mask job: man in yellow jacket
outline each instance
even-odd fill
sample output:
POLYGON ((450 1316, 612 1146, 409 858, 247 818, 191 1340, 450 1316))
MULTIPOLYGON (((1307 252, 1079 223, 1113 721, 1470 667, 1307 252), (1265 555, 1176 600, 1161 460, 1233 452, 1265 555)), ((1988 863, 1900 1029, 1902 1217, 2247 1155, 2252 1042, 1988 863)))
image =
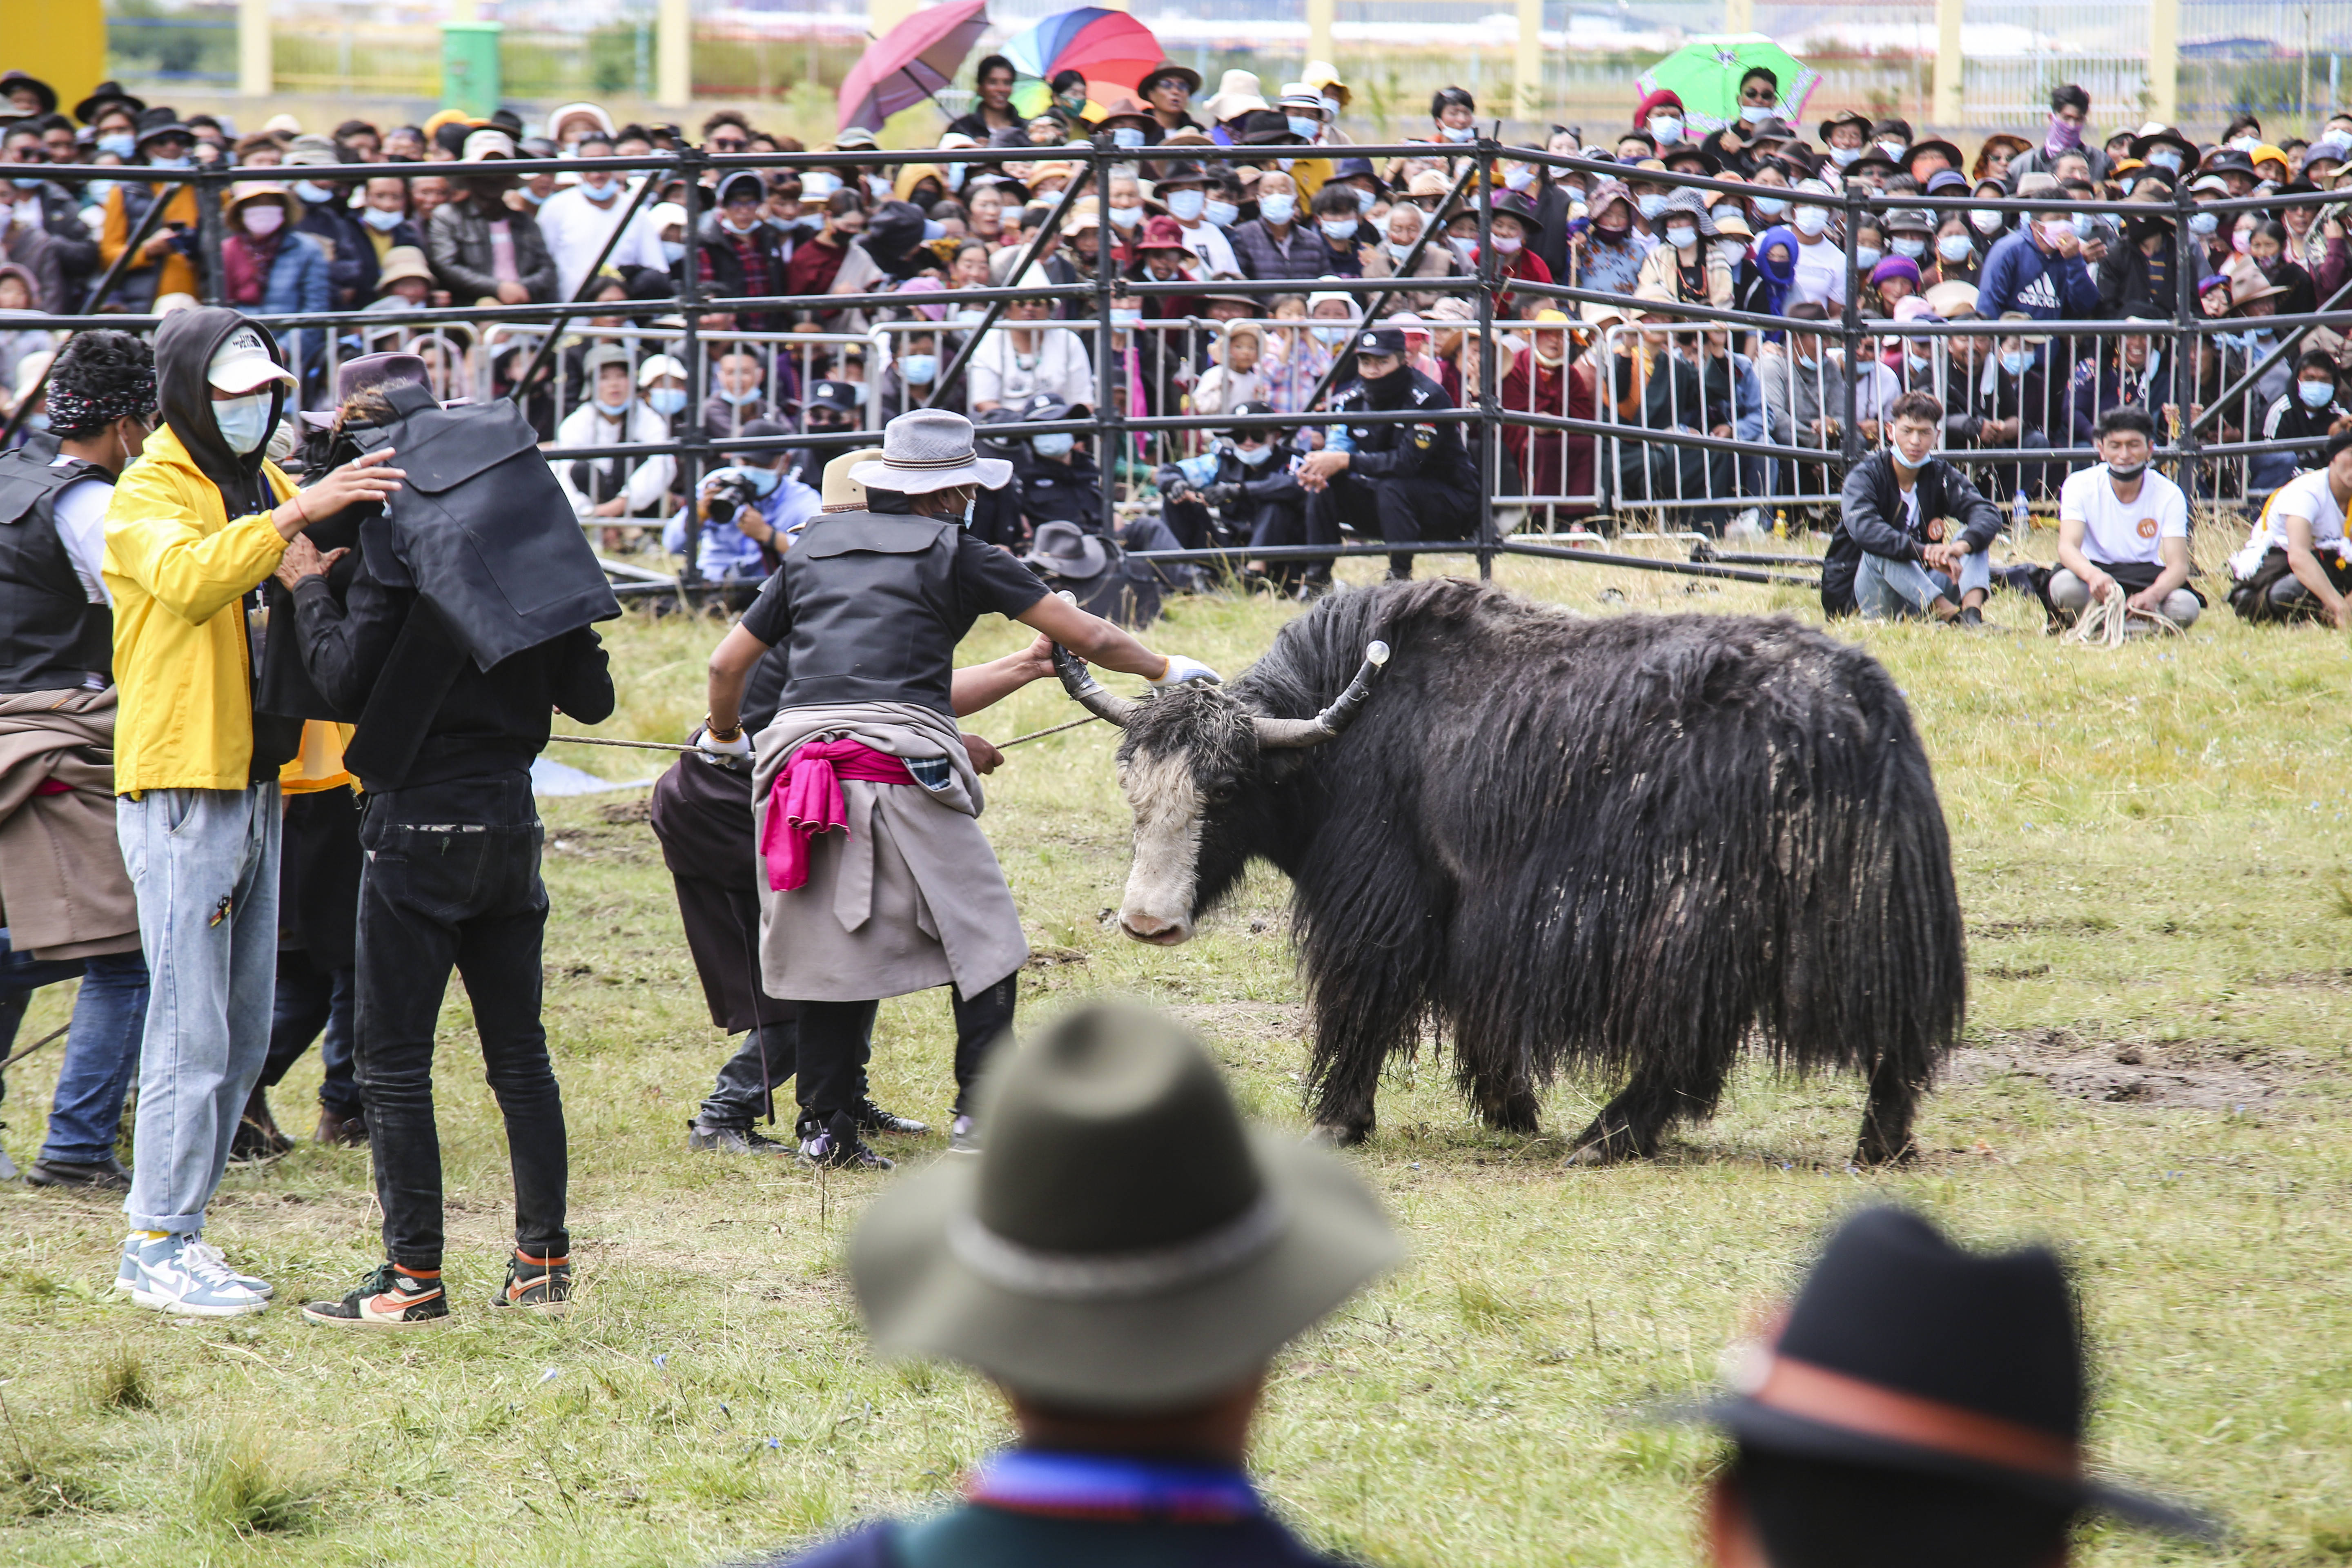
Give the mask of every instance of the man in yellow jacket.
POLYGON ((113 650, 120 704, 116 747, 117 832, 136 893, 151 980, 125 1240, 115 1286, 141 1305, 184 1315, 223 1318, 262 1310, 272 1290, 267 1281, 235 1272, 201 1237, 205 1210, 223 1172, 240 1113, 268 1053, 275 971, 280 819, 278 773, 299 745, 300 721, 256 714, 252 695, 265 624, 258 590, 297 532, 348 505, 383 499, 404 478, 383 452, 332 472, 303 493, 262 454, 266 439, 287 410, 292 380, 268 335, 228 309, 177 311, 156 332, 157 379, 164 424, 117 482, 106 518, 103 577, 115 604, 113 650))

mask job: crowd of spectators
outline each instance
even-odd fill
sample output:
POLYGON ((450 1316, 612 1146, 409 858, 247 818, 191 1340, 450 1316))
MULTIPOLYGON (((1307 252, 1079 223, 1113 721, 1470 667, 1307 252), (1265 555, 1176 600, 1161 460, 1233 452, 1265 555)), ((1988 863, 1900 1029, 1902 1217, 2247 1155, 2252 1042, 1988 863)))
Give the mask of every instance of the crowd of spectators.
MULTIPOLYGON (((1482 124, 1472 95, 1448 87, 1402 137, 1349 127, 1351 89, 1319 62, 1274 90, 1248 70, 1226 70, 1215 91, 1172 61, 1106 102, 1065 72, 1041 114, 1016 112, 1012 63, 987 56, 930 161, 880 163, 872 133, 853 127, 815 149, 721 109, 696 128, 615 122, 598 103, 383 128, 356 119, 313 134, 282 114, 249 135, 105 85, 66 114, 43 83, 13 74, 0 156, 29 171, 1 186, 0 313, 0 391, 32 398, 55 341, 37 312, 166 311, 207 297, 260 315, 593 301, 523 391, 534 421, 551 441, 677 438, 694 402, 711 437, 877 426, 910 406, 950 406, 983 422, 1095 416, 1107 392, 1123 416, 1328 412, 1352 378, 1356 333, 1378 321, 1405 332, 1405 363, 1456 405, 1475 398, 1489 355, 1502 407, 1619 425, 1624 440, 1513 425, 1503 433, 1497 494, 1527 500, 1539 521, 1664 501, 1704 528, 1762 526, 1774 504, 1837 495, 1850 396, 1864 449, 1885 444, 1885 410, 1910 390, 1937 398, 1945 451, 2017 448, 2018 460, 1969 467, 1989 494, 2051 504, 2113 407, 2143 408, 2168 446, 2201 415, 2198 441, 2294 443, 2181 476, 2192 496, 2254 509, 2315 458, 2344 408, 2344 337, 2321 324, 2283 355, 2270 318, 2314 313, 2352 279, 2342 208, 2325 200, 2352 172, 2352 110, 2294 135, 2241 115, 2210 145, 2163 123, 2096 126, 2085 91, 2058 88, 2042 127, 1985 137, 1977 150, 1851 110, 1792 126, 1769 71, 1749 72, 1736 122, 1702 128, 1671 91, 1647 94, 1613 135, 1555 125, 1539 146, 1609 166, 1570 171, 1500 153, 1489 215, 1498 328, 1490 344, 1464 279, 1480 270, 1478 193, 1461 155, 1482 124), (516 157, 657 158, 692 146, 713 154, 833 153, 824 164, 709 171, 691 203, 680 172, 501 174, 516 157), (228 164, 252 174, 221 190, 219 244, 202 243, 197 195, 170 172, 228 164), (965 353, 982 310, 958 293, 1008 285, 1064 290, 1061 301, 1015 304, 965 353), (1818 465, 1659 443, 1667 432, 1822 450, 1818 465), (674 306, 689 268, 703 300, 704 349, 687 365, 674 306), (159 199, 168 210, 99 302, 89 296, 159 199), (2162 330, 2184 303, 2227 326, 2189 344, 2162 330), (1113 273, 1109 367, 1094 324, 1101 270, 1113 273), (1707 326, 1690 306, 1734 310, 1789 323, 1707 326), (126 175, 67 183, 39 167, 121 164, 126 175), (305 167, 364 163, 385 172, 360 181, 302 177, 305 167), (1096 190, 1087 144, 1129 153, 1096 190), (1429 150, 1373 161, 1351 150, 1374 140, 1429 150), (1925 331, 1966 321, 2014 322, 1998 336, 1925 331), (1883 198, 1848 234, 1846 192, 1883 198), (2273 208, 2209 212, 2216 201, 2267 195, 2273 208), (1851 355, 1842 324, 1850 302, 1868 327, 1851 355), (1427 290, 1370 291, 1407 268, 1427 290), (2096 200, 2145 208, 2124 216, 2081 210, 2096 200), (1673 175, 1707 175, 1733 190, 1674 185, 1673 175)), ((1104 484, 1128 504, 1160 498, 1171 468, 1235 448, 1235 435, 1194 430, 1103 442, 1009 442, 1024 479, 1001 542, 1024 544, 1047 520, 1102 528, 1104 484)), ((315 407, 337 355, 404 347, 423 354, 444 397, 510 395, 538 356, 530 323, 386 323, 279 333, 315 407)), ((574 499, 625 548, 686 508, 677 463, 658 458, 567 466, 574 499)), ((739 489, 778 479, 796 509, 822 453, 729 465, 739 489)), ((1252 504, 1186 514, 1183 543, 1229 542, 1252 533, 1252 504)), ((1284 448, 1302 463, 1328 440, 1305 419, 1284 448)))

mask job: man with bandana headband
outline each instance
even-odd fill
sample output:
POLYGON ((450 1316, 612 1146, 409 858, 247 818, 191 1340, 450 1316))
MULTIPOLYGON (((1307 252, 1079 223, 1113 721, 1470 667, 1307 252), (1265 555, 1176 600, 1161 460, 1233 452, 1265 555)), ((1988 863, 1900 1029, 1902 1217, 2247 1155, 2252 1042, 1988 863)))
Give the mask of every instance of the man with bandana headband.
POLYGON ((285 412, 291 378, 268 336, 231 310, 196 307, 169 316, 155 335, 160 398, 165 422, 117 481, 106 513, 103 582, 114 603, 113 664, 120 697, 115 752, 118 835, 137 897, 141 937, 152 977, 125 1240, 115 1285, 139 1304, 185 1316, 228 1317, 263 1310, 272 1288, 233 1270, 202 1237, 205 1208, 222 1173, 243 1107, 267 1058, 275 979, 279 838, 278 767, 296 753, 300 724, 257 713, 254 694, 264 626, 257 592, 298 533, 345 506, 388 496, 404 477, 384 451, 334 470, 301 494, 262 450, 285 412))

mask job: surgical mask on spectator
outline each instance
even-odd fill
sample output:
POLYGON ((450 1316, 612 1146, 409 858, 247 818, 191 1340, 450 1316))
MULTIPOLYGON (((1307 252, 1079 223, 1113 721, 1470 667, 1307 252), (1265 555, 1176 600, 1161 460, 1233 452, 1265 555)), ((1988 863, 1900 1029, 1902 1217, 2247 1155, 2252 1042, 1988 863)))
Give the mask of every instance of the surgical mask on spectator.
POLYGON ((655 411, 666 416, 674 416, 685 408, 687 398, 683 388, 654 388, 646 394, 646 401, 655 411))
POLYGON ((1108 216, 1115 226, 1123 229, 1132 229, 1140 223, 1145 214, 1140 205, 1132 207, 1114 206, 1108 209, 1108 216))
POLYGON ((2315 410, 2326 408, 2334 400, 2336 389, 2334 382, 2302 381, 2297 383, 2297 395, 2306 407, 2315 410))
POLYGON ((1895 464, 1909 472, 1923 468, 1935 455, 1932 449, 1916 461, 1906 458, 1899 446, 1890 446, 1888 450, 1895 464))
POLYGON ((1819 357, 1801 353, 1796 356, 1796 362, 1801 368, 1808 372, 1817 371, 1822 363, 1819 357))
POLYGON ((667 262, 673 266, 682 259, 685 253, 685 246, 683 241, 664 240, 659 242, 667 262))
POLYGON ((1814 206, 1800 206, 1794 213, 1792 222, 1799 233, 1809 238, 1818 237, 1827 229, 1830 213, 1824 208, 1814 206))
POLYGON ((1222 200, 1207 200, 1202 208, 1202 215, 1211 225, 1221 229, 1229 226, 1238 219, 1239 208, 1235 204, 1222 200))
MULTIPOLYGON (((1114 147, 1124 149, 1139 149, 1145 145, 1145 133, 1139 127, 1127 126, 1113 127, 1111 134, 1114 147)), ((1293 121, 1294 128, 1297 122, 1293 121)))
POLYGON ((944 166, 945 176, 950 189, 961 191, 968 175, 970 164, 963 163, 950 163, 944 166))
POLYGON ((1181 222, 1190 223, 1201 218, 1205 204, 1205 193, 1197 189, 1179 189, 1165 194, 1163 198, 1169 212, 1181 222))
POLYGON ((810 170, 803 173, 801 179, 803 200, 809 203, 821 202, 837 192, 840 187, 839 178, 832 173, 819 170, 810 170))
POLYGON ((763 498, 773 493, 781 481, 781 474, 775 469, 759 466, 740 466, 732 471, 744 480, 756 497, 763 498))
POLYGON ((1905 359, 1916 371, 1924 372, 1932 364, 1932 353, 1922 345, 1906 343, 1905 347, 1905 359))
POLYGON ((1855 258, 1857 269, 1865 275, 1884 258, 1880 247, 1858 245, 1855 248, 1855 258))
POLYGON ((1990 235, 1996 233, 2002 227, 2003 216, 1997 211, 1983 210, 1971 212, 1969 216, 1969 224, 1981 234, 1990 235))
POLYGON ((1320 120, 1299 116, 1288 116, 1286 122, 1291 132, 1304 140, 1311 142, 1320 134, 1322 128, 1320 120))
POLYGON ((1357 235, 1360 220, 1350 217, 1322 219, 1318 226, 1323 236, 1331 242, 1337 244, 1350 240, 1357 235))
POLYGON ((1475 129, 1474 125, 1469 127, 1440 127, 1441 134, 1446 142, 1455 143, 1466 143, 1475 139, 1475 129))
POLYGON ((1698 229, 1693 225, 1669 225, 1665 230, 1665 242, 1678 249, 1695 245, 1698 236, 1698 229))
POLYGON ((1339 100, 1334 97, 1326 95, 1319 98, 1319 102, 1328 120, 1336 121, 1340 111, 1341 105, 1339 100))
POLYGON ((594 401, 594 406, 608 418, 616 418, 625 412, 630 405, 630 400, 625 398, 618 403, 610 403, 599 398, 594 401))
POLYGON ((2239 255, 2247 255, 2250 249, 2252 230, 2241 228, 2233 231, 2230 240, 2232 251, 2239 255))
POLYGON ((275 233, 282 226, 286 216, 282 207, 275 205, 264 204, 246 207, 238 214, 240 225, 247 234, 257 238, 264 238, 275 233))
POLYGON ((925 386, 932 383, 939 372, 939 363, 937 354, 911 353, 900 357, 898 363, 902 380, 911 385, 925 386))
POLYGON ((1863 149, 1856 147, 1833 147, 1829 150, 1832 160, 1841 168, 1848 167, 1861 157, 1863 149))
POLYGON ((193 165, 189 157, 184 155, 172 158, 153 157, 149 160, 149 166, 159 170, 174 171, 186 170, 193 165))
POLYGON ((1778 217, 1787 211, 1789 204, 1785 198, 1758 196, 1750 198, 1750 204, 1756 215, 1761 217, 1778 217))
POLYGON ((759 389, 753 388, 742 391, 731 391, 721 388, 717 395, 729 405, 740 406, 760 401, 761 395, 759 389))
POLYGON ((1895 255, 1916 259, 1925 257, 1928 244, 1924 238, 1908 236, 1898 236, 1891 241, 1891 248, 1895 255))
POLYGON ((359 216, 364 225, 379 232, 389 233, 397 227, 404 219, 404 215, 398 212, 370 207, 362 210, 359 216))
POLYGON ((1747 247, 1746 243, 1734 237, 1718 240, 1715 247, 1716 256, 1728 266, 1737 268, 1747 258, 1747 247))
POLYGON ((2087 241, 2093 237, 2096 220, 2093 215, 2077 213, 2072 216, 2072 229, 2078 239, 2087 241))
POLYGON ((2138 478, 2146 471, 2147 464, 2144 461, 2132 464, 2106 464, 2107 471, 2111 479, 2127 482, 2138 478))
POLYGON ((46 182, 39 178, 27 178, 18 177, 11 181, 12 186, 20 191, 38 191, 46 182))
POLYGON ((1881 139, 1875 145, 1890 159, 1899 159, 1900 155, 1905 150, 1905 143, 1897 141, 1881 139))
POLYGON ((260 447, 268 435, 272 395, 267 392, 219 401, 212 405, 215 425, 225 443, 237 455, 250 454, 260 447))
POLYGON ((1476 248, 1475 238, 1465 237, 1448 237, 1447 243, 1460 260, 1466 265, 1475 259, 1476 248))
POLYGON ((1395 262, 1402 263, 1410 254, 1413 247, 1412 242, 1402 243, 1384 241, 1384 247, 1389 255, 1395 262))
POLYGON ((1647 130, 1662 147, 1681 141, 1685 124, 1681 119, 1669 115, 1654 115, 1647 122, 1647 130))
POLYGON ((1033 438, 1033 447, 1039 456, 1050 458, 1064 457, 1072 451, 1075 444, 1075 434, 1068 432, 1038 435, 1033 438))
POLYGON ((2021 350, 2001 352, 2000 358, 2002 369, 2011 375, 2021 375, 2032 363, 2031 353, 2021 350))
POLYGON ((1263 467, 1272 457, 1273 449, 1270 445, 1262 445, 1255 447, 1236 446, 1234 455, 1245 465, 1254 468, 1263 467))
POLYGON ((891 182, 887 177, 877 174, 869 174, 864 177, 868 195, 877 201, 892 199, 895 194, 891 182))
POLYGON ((2219 219, 2217 215, 2206 212, 2192 213, 2189 222, 2189 227, 2191 233, 2202 237, 2210 236, 2217 230, 2219 219))
POLYGON ((2183 155, 2175 148, 2165 146, 2151 149, 2146 162, 2149 164, 2177 173, 2183 167, 2183 155))
POLYGON ((1750 105, 1743 104, 1740 108, 1741 120, 1750 125, 1759 124, 1774 116, 1774 107, 1769 105, 1750 105))
POLYGON ((1636 198, 1636 209, 1643 218, 1654 220, 1664 213, 1668 204, 1668 199, 1664 194, 1646 194, 1636 198))
POLYGON ((1973 252, 1973 243, 1966 235, 1947 235, 1938 237, 1936 247, 1938 257, 1945 261, 1958 263, 1967 260, 1973 252))
POLYGON ((1318 342, 1334 346, 1344 342, 1350 336, 1353 330, 1349 324, 1318 324, 1310 328, 1310 333, 1318 342))
POLYGON ((292 191, 303 202, 312 205, 320 205, 331 201, 336 194, 332 187, 314 182, 301 181, 292 184, 292 191))
POLYGON ((2250 153, 2262 143, 2256 136, 2250 134, 2243 134, 2230 141, 2227 145, 2234 149, 2250 153))
POLYGON ((135 139, 133 133, 125 132, 110 133, 98 138, 95 144, 97 151, 112 153, 126 160, 133 156, 135 150, 135 139))
POLYGON ((527 185, 520 188, 519 193, 522 198, 535 207, 543 205, 551 193, 543 194, 527 185))
POLYGON ((1259 202, 1260 216, 1270 225, 1286 225, 1296 214, 1296 198, 1286 193, 1265 195, 1259 202))
POLYGON ((1526 165, 1513 165, 1505 173, 1504 181, 1507 188, 1517 191, 1523 191, 1532 188, 1537 182, 1537 170, 1526 165))
POLYGON ((1360 215, 1368 215, 1378 203, 1378 193, 1360 187, 1349 187, 1357 203, 1360 215))
POLYGON ((1523 238, 1514 236, 1496 235, 1493 239, 1495 248, 1498 254, 1506 256, 1515 255, 1522 249, 1524 243, 1523 238))

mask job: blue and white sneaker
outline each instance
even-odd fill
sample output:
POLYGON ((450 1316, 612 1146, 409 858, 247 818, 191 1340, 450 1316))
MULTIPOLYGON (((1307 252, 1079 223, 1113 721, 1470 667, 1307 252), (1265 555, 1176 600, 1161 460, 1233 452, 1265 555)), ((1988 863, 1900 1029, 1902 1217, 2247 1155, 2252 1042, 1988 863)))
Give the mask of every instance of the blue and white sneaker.
POLYGON ((200 1240, 192 1240, 191 1250, 202 1253, 213 1263, 226 1268, 233 1279, 247 1289, 267 1300, 274 1298, 275 1286, 268 1281, 228 1267, 219 1248, 200 1240))
POLYGON ((152 1239, 137 1236, 125 1238, 114 1289, 127 1292, 136 1304, 178 1315, 220 1318, 254 1314, 265 1310, 268 1300, 246 1286, 220 1259, 220 1255, 192 1235, 173 1235, 152 1239))

